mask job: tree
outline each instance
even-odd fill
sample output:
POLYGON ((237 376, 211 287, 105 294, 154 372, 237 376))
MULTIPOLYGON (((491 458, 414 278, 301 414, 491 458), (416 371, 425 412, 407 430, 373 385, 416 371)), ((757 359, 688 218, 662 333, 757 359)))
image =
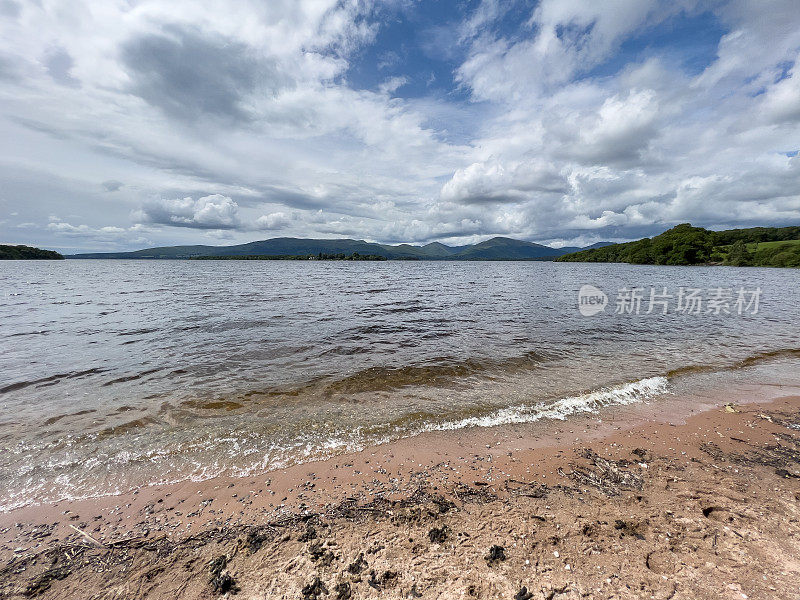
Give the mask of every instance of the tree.
POLYGON ((731 248, 728 254, 727 261, 728 264, 734 266, 752 266, 754 257, 752 253, 748 250, 747 245, 743 240, 738 240, 732 244, 731 248))

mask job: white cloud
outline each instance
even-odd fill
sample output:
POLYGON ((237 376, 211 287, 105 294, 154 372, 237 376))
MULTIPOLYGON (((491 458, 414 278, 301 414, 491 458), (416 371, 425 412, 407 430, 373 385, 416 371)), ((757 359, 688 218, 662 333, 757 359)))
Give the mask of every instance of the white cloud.
POLYGON ((786 77, 771 86, 765 94, 762 109, 771 121, 778 123, 800 121, 800 58, 798 58, 786 77))
POLYGON ((284 212, 276 212, 261 216, 256 220, 255 227, 258 230, 265 230, 263 231, 277 230, 285 228, 291 224, 292 218, 284 212))
POLYGON ((632 89, 624 98, 617 95, 606 99, 597 112, 593 123, 583 126, 579 132, 580 147, 575 149, 577 156, 585 156, 603 163, 611 163, 622 160, 634 160, 647 147, 652 137, 657 134, 656 121, 658 114, 658 101, 655 94, 652 90, 637 91, 632 89))
POLYGON ((554 165, 543 161, 533 160, 512 162, 506 165, 495 159, 484 162, 475 163, 463 169, 459 169, 442 188, 441 197, 444 201, 457 203, 494 202, 504 202, 523 201, 529 198, 529 193, 558 194, 567 192, 567 182, 554 165))
POLYGON ((82 235, 91 231, 89 227, 86 224, 75 226, 67 222, 57 221, 59 222, 50 222, 47 226, 48 229, 55 232, 65 234, 78 234, 82 235))
POLYGON ((179 199, 158 199, 146 203, 134 214, 134 218, 146 223, 203 229, 225 229, 234 228, 240 225, 238 204, 228 197, 215 194, 202 197, 195 200, 190 197, 179 199))
POLYGON ((504 39, 480 35, 475 39, 470 58, 459 68, 458 77, 479 98, 503 102, 511 101, 524 103, 570 81, 577 74, 585 73, 610 56, 619 46, 625 35, 642 29, 650 23, 662 20, 681 9, 680 3, 670 3, 653 0, 616 0, 612 2, 596 2, 592 0, 543 0, 536 8, 530 20, 531 36, 513 44, 504 39))
POLYGON ((382 83, 379 87, 380 92, 383 94, 391 95, 400 88, 408 83, 409 79, 405 76, 396 76, 388 79, 382 83))

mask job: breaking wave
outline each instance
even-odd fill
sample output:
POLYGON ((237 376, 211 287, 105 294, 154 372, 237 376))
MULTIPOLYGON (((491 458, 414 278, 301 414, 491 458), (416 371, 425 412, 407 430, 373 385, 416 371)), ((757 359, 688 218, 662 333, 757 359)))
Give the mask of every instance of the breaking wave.
POLYGON ((562 398, 550 404, 522 405, 500 409, 486 416, 472 417, 428 426, 425 430, 434 431, 454 430, 472 427, 491 427, 503 425, 529 423, 545 419, 563 420, 568 416, 579 413, 593 412, 604 406, 633 404, 668 392, 668 378, 661 376, 647 378, 615 387, 610 387, 580 395, 562 398))

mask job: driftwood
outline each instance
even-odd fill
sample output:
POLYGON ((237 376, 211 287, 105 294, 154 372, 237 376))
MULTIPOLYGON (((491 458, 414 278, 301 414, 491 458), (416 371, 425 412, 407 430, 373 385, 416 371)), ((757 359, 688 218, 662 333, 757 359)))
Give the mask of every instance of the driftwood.
POLYGON ((106 548, 106 545, 96 539, 92 536, 86 532, 71 524, 68 524, 68 526, 80 534, 85 538, 91 543, 99 548, 106 548))
POLYGON ((644 482, 642 476, 628 469, 631 463, 625 460, 616 461, 604 458, 588 449, 584 451, 583 456, 591 461, 593 468, 578 466, 574 466, 572 472, 566 474, 563 469, 559 468, 559 474, 569 478, 581 485, 595 487, 610 497, 619 495, 623 489, 634 490, 642 490, 644 482))

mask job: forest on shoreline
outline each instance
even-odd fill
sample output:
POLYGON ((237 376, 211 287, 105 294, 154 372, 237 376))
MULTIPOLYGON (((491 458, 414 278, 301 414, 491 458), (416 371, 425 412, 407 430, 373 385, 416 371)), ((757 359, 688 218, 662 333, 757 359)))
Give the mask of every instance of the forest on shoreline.
POLYGON ((64 256, 57 252, 23 245, 0 245, 0 260, 63 260, 64 256))
POLYGON ((555 259, 564 262, 615 262, 635 264, 666 265, 710 265, 784 267, 800 267, 800 226, 773 228, 762 227, 716 231, 707 230, 687 223, 676 226, 654 237, 571 253, 555 259))

